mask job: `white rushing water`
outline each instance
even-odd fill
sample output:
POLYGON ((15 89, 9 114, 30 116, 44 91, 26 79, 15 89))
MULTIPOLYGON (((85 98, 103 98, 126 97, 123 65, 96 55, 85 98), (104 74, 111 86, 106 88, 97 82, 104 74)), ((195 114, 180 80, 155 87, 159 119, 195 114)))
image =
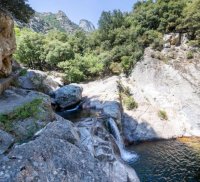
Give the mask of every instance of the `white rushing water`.
POLYGON ((109 122, 110 127, 111 131, 112 136, 113 135, 118 146, 120 151, 121 157, 124 161, 129 162, 133 162, 137 160, 138 159, 138 155, 136 153, 127 151, 125 148, 125 146, 120 134, 119 130, 115 122, 111 117, 108 122, 109 122))

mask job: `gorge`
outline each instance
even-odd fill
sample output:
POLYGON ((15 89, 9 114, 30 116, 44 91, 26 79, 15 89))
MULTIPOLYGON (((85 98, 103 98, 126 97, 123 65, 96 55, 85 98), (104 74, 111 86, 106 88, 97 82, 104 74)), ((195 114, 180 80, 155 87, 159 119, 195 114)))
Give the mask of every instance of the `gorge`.
MULTIPOLYGON (((29 181, 51 181, 88 182, 92 181, 103 182, 112 182, 191 181, 198 182, 200 178, 200 82, 200 69, 199 30, 183 27, 176 22, 176 26, 169 21, 166 27, 160 22, 159 27, 146 30, 146 19, 139 19, 146 13, 167 5, 161 1, 145 1, 136 3, 133 12, 126 14, 116 10, 112 12, 103 12, 100 21, 100 27, 96 31, 94 26, 87 20, 81 20, 79 26, 75 24, 61 10, 57 13, 36 13, 29 23, 25 22, 14 26, 13 17, 6 11, 0 9, 0 182, 29 181)), ((183 1, 171 2, 167 13, 181 13, 180 17, 186 16, 183 20, 187 20, 187 7, 199 0, 194 0, 183 6, 183 1), (178 7, 184 12, 170 11, 178 7)), ((155 26, 149 16, 148 25, 155 26)), ((198 13, 193 6, 193 14, 198 13)))

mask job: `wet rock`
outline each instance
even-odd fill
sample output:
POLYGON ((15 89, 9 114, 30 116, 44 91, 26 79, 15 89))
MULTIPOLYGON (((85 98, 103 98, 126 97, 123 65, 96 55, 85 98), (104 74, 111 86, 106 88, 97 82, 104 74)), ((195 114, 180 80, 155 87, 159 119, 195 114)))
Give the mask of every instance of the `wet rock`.
POLYGON ((79 102, 82 98, 82 88, 78 86, 74 85, 67 85, 63 87, 62 87, 55 91, 55 101, 61 108, 65 108, 73 105, 79 102))
POLYGON ((119 103, 117 102, 106 102, 103 106, 103 113, 109 117, 111 117, 115 119, 119 127, 121 127, 121 113, 122 111, 119 103))
POLYGON ((124 115, 122 122, 123 134, 125 142, 125 144, 131 144, 135 142, 136 141, 137 141, 135 137, 134 136, 135 131, 137 127, 137 123, 138 125, 137 121, 136 121, 131 117, 126 116, 124 115))
POLYGON ((118 147, 112 135, 111 136, 105 128, 104 123, 106 119, 105 117, 102 121, 98 119, 94 121, 93 119, 88 119, 79 123, 76 124, 79 130, 80 134, 80 140, 81 144, 85 146, 90 152, 93 156, 99 160, 102 165, 102 168, 105 173, 109 176, 110 181, 121 182, 128 182, 126 181, 134 182, 139 181, 139 180, 134 170, 121 161, 120 156, 120 152, 118 147))

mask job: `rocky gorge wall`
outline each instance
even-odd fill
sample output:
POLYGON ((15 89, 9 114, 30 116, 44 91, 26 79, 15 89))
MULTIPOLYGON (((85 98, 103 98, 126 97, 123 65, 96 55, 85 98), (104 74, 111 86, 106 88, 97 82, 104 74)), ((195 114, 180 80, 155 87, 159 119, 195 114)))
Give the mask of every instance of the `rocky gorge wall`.
POLYGON ((14 31, 14 23, 11 17, 6 14, 2 11, 0 9, 0 78, 2 78, 6 77, 10 75, 12 71, 12 55, 14 52, 16 48, 15 36, 14 31))
MULTIPOLYGON (((13 20, 7 15, 1 12, 0 15, 0 181, 4 182, 25 181, 48 181, 53 182, 60 181, 79 182, 77 181, 120 182, 140 182, 134 170, 128 166, 120 159, 116 143, 113 138, 105 128, 103 124, 104 120, 96 118, 95 120, 88 118, 76 125, 55 114, 52 108, 52 99, 49 95, 55 95, 57 100, 59 99, 58 95, 63 98, 69 99, 75 93, 62 93, 70 91, 66 87, 60 88, 61 92, 52 93, 59 88, 61 83, 53 77, 48 76, 47 74, 39 71, 28 70, 22 75, 15 79, 15 87, 8 88, 12 79, 10 75, 12 71, 12 55, 15 49, 15 36, 13 30, 13 20)), ((81 95, 82 89, 78 88, 81 91, 77 92, 81 95)), ((73 104, 74 100, 69 100, 73 104)))
POLYGON ((107 108, 110 115, 114 115, 119 118, 122 118, 121 123, 117 124, 122 126, 122 131, 125 141, 130 144, 139 141, 143 141, 159 139, 168 139, 186 136, 200 136, 200 54, 198 49, 187 46, 187 35, 172 34, 164 36, 165 48, 161 51, 156 51, 149 48, 146 49, 142 60, 138 62, 133 70, 131 75, 127 79, 124 75, 116 76, 82 85, 83 89, 83 95, 88 97, 91 101, 91 105, 97 108, 107 108), (120 99, 118 89, 118 84, 119 80, 125 88, 129 88, 132 97, 138 105, 138 108, 129 111, 120 99), (120 102, 124 109, 115 107, 113 101, 120 102))

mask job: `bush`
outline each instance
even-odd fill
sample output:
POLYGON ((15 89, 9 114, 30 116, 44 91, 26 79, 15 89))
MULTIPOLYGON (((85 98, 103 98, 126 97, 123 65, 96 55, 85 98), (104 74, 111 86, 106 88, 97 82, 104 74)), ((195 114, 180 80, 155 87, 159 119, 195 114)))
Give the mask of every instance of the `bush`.
POLYGON ((126 96, 123 100, 123 102, 127 109, 130 110, 138 108, 138 104, 134 99, 132 96, 126 96))
POLYGON ((125 105, 126 109, 130 110, 138 108, 138 103, 136 102, 131 94, 131 91, 129 87, 128 86, 126 87, 120 82, 122 81, 119 81, 117 82, 118 86, 118 90, 120 98, 123 104, 125 105))
POLYGON ((194 57, 193 53, 194 52, 191 51, 187 52, 187 56, 186 54, 187 58, 188 59, 193 59, 194 57))
POLYGON ((59 63, 58 66, 63 70, 64 70, 66 76, 65 77, 66 81, 73 82, 78 82, 83 81, 87 79, 89 80, 99 76, 103 73, 104 68, 104 64, 101 60, 100 61, 96 55, 88 55, 82 56, 78 54, 76 54, 75 57, 75 59, 73 59, 59 63))
POLYGON ((168 120, 168 117, 166 111, 160 110, 159 109, 158 116, 163 120, 168 120))

